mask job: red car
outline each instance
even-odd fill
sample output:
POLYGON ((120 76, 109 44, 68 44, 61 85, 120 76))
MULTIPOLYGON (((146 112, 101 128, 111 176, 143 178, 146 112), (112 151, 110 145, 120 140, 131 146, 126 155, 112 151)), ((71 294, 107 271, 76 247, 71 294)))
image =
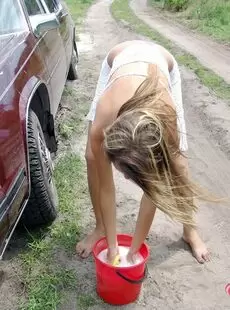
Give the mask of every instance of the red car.
POLYGON ((51 223, 57 215, 57 196, 53 179, 51 153, 55 153, 57 149, 57 144, 54 127, 54 121, 67 77, 71 80, 77 79, 76 65, 78 56, 75 40, 75 26, 64 3, 58 0, 0 0, 0 7, 0 259, 19 220, 28 227, 32 227, 51 223))

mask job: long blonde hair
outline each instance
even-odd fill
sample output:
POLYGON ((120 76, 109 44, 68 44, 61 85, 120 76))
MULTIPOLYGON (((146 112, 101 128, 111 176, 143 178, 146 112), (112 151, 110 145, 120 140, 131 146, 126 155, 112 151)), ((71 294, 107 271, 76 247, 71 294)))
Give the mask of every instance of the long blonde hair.
POLYGON ((175 164, 175 159, 179 156, 183 156, 180 151, 179 144, 179 133, 177 127, 177 115, 171 104, 168 104, 172 99, 165 85, 163 84, 156 66, 150 64, 149 74, 145 81, 139 86, 132 98, 125 103, 120 109, 116 120, 105 131, 104 148, 110 160, 127 176, 138 185, 151 200, 155 206, 174 219, 184 224, 194 226, 193 212, 198 210, 193 198, 202 197, 202 192, 199 187, 192 182, 186 175, 178 171, 178 165, 175 164))

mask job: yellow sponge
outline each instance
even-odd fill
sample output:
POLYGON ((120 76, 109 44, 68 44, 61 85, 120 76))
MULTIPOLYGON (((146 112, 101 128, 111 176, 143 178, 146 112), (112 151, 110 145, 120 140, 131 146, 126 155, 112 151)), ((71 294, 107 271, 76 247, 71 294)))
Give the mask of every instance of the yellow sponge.
POLYGON ((120 255, 119 254, 117 255, 116 256, 112 264, 112 266, 118 266, 120 262, 120 255))

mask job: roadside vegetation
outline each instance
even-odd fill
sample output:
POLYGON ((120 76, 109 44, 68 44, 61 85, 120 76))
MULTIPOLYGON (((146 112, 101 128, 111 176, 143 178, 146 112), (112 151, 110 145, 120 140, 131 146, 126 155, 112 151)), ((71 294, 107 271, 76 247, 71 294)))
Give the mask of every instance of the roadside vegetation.
POLYGON ((174 19, 175 17, 181 22, 182 22, 192 29, 196 29, 218 40, 228 43, 230 42, 230 0, 195 0, 197 1, 189 0, 149 0, 150 4, 159 6, 165 10, 168 10, 174 12, 172 16, 174 19))
MULTIPOLYGON (((76 140, 82 131, 82 123, 81 121, 85 114, 84 102, 80 103, 76 105, 79 99, 74 88, 73 84, 69 83, 64 92, 60 108, 58 123, 58 129, 61 151, 58 155, 55 165, 55 178, 59 199, 59 216, 52 226, 47 229, 43 229, 35 233, 28 232, 28 237, 29 241, 28 248, 20 256, 20 260, 23 272, 22 281, 24 285, 25 293, 19 307, 20 310, 55 310, 58 306, 64 302, 67 297, 65 294, 67 290, 76 290, 76 286, 78 281, 75 269, 67 268, 57 260, 57 252, 63 252, 67 255, 73 255, 76 242, 81 231, 79 209, 82 204, 87 202, 88 199, 86 181, 85 164, 77 153, 73 151, 71 147, 72 141, 76 140)), ((66 0, 68 7, 75 22, 79 27, 88 7, 92 4, 93 0, 66 0)), ((93 300, 91 296, 84 295, 76 296, 76 302, 80 307, 85 309, 92 304, 93 300)))
POLYGON ((204 67, 200 63, 195 57, 188 53, 178 48, 174 43, 167 39, 156 31, 151 28, 145 23, 137 17, 130 7, 129 4, 129 0, 114 0, 114 1, 111 7, 111 11, 115 19, 121 22, 127 27, 138 33, 147 37, 161 44, 173 53, 180 64, 184 65, 190 69, 194 71, 204 85, 208 87, 210 91, 214 93, 217 96, 222 99, 229 100, 230 98, 230 88, 228 84, 220 77, 212 71, 204 67))
POLYGON ((72 17, 76 25, 81 25, 82 22, 86 12, 89 7, 95 0, 65 0, 65 4, 66 3, 68 7, 72 17))

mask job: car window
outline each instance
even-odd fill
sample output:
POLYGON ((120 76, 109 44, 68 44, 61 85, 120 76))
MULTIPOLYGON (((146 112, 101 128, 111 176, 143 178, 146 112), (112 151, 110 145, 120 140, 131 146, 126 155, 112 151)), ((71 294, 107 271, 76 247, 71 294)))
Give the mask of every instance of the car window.
POLYGON ((50 13, 57 12, 58 10, 58 0, 44 0, 44 1, 46 4, 50 12, 50 13))
POLYGON ((43 9, 42 3, 38 0, 24 0, 29 16, 39 15, 40 14, 44 14, 45 12, 44 7, 43 9))
POLYGON ((0 0, 0 35, 8 34, 20 31, 24 29, 25 29, 25 19, 23 15, 18 2, 14 0, 0 0))

